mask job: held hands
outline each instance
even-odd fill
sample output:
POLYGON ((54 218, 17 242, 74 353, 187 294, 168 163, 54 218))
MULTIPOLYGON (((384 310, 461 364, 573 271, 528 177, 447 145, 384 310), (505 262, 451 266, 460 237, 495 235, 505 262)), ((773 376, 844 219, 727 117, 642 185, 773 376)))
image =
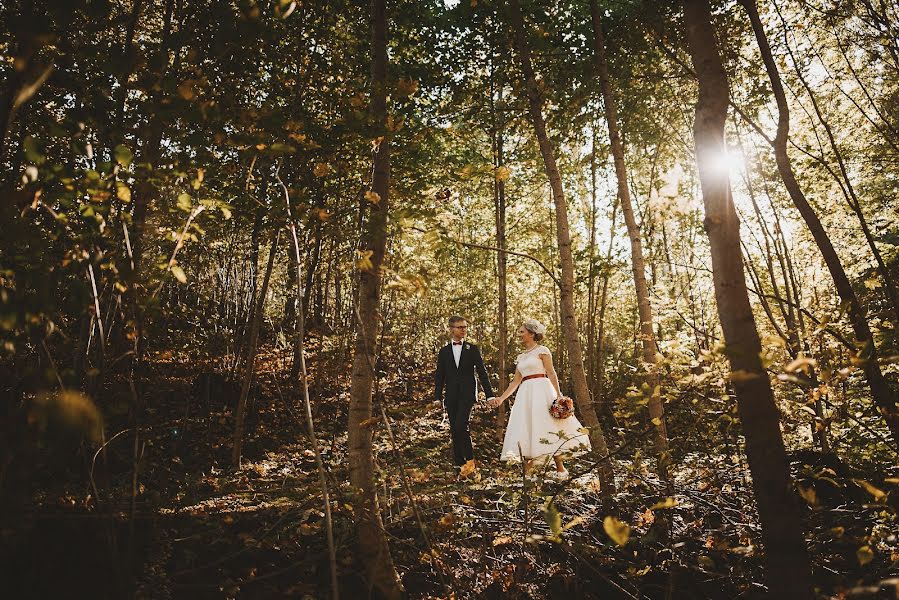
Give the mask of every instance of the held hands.
POLYGON ((495 397, 491 397, 487 399, 487 406, 492 409, 495 409, 501 405, 503 401, 502 399, 495 397))

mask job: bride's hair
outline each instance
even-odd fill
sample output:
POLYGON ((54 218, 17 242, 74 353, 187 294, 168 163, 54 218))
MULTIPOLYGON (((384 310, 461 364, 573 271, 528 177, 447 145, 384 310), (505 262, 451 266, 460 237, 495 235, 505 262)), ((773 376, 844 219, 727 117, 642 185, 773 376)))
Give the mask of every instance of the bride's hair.
POLYGON ((522 324, 523 327, 534 335, 534 340, 538 342, 543 340, 545 335, 546 329, 545 325, 544 325, 535 319, 527 319, 522 324))

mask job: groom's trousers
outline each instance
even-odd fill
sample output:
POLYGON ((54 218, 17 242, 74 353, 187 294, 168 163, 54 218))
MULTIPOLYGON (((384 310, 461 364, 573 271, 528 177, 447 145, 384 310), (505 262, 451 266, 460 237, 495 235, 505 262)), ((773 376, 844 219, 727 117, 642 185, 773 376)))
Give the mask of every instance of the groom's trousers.
POLYGON ((469 422, 474 403, 471 399, 461 399, 455 397, 446 399, 445 404, 448 416, 451 432, 452 446, 454 463, 458 466, 464 465, 468 461, 474 458, 472 442, 470 437, 469 422))

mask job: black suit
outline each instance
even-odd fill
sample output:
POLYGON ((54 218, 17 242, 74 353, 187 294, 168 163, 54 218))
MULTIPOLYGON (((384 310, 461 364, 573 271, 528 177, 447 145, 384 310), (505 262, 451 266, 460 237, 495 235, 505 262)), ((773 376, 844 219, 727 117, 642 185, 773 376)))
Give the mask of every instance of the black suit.
POLYGON ((437 401, 443 401, 449 418, 452 437, 453 457, 456 465, 462 465, 473 458, 473 451, 469 428, 470 415, 476 399, 476 387, 475 370, 487 397, 494 395, 479 348, 474 344, 463 341, 458 368, 455 361, 452 342, 447 344, 438 352, 435 380, 435 393, 437 401))

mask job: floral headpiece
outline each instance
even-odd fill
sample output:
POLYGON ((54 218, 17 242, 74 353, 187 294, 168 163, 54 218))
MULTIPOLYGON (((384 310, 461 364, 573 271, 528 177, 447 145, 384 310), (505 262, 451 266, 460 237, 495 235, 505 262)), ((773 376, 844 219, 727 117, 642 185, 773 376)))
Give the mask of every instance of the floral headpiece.
POLYGON ((541 323, 535 319, 531 318, 524 321, 523 326, 529 331, 533 333, 543 335, 546 331, 546 326, 541 323))

